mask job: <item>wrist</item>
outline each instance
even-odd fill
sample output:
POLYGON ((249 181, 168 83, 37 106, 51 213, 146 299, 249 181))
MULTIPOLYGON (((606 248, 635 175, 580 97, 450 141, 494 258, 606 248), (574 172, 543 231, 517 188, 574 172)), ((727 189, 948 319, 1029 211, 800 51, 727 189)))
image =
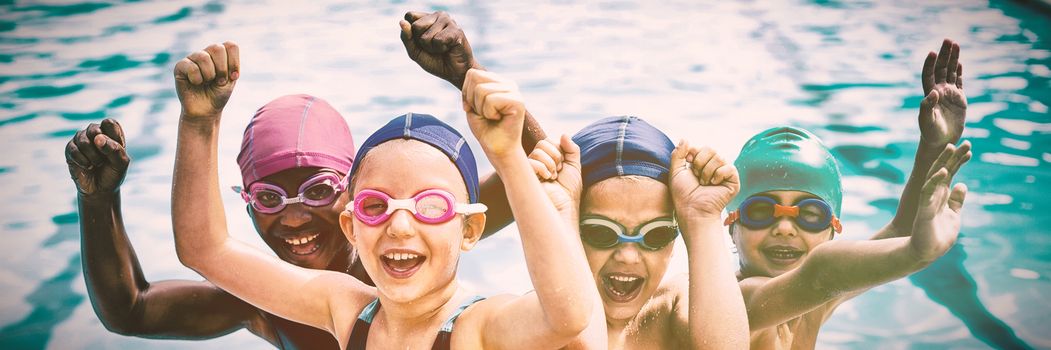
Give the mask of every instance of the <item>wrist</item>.
POLYGON ((119 188, 112 191, 101 191, 89 194, 78 191, 78 199, 81 205, 94 207, 101 206, 111 206, 119 200, 120 194, 119 188))

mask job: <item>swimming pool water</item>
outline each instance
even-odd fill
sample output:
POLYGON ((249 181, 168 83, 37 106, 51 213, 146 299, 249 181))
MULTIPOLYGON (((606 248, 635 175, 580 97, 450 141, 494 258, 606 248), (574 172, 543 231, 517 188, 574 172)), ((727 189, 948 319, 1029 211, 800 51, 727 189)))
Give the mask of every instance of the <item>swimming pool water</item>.
MULTIPOLYGON (((922 97, 918 76, 924 56, 947 36, 961 42, 969 107, 966 137, 974 144, 974 159, 956 178, 969 186, 961 239, 952 252, 922 273, 877 288, 843 305, 821 331, 818 348, 879 348, 883 349, 1019 347, 1051 348, 1046 322, 1051 320, 1051 218, 1048 191, 1051 178, 1051 68, 1051 21, 1048 13, 1010 1, 881 1, 743 2, 704 4, 687 1, 653 3, 629 0, 592 2, 553 1, 539 3, 463 1, 445 5, 414 1, 319 1, 296 5, 280 1, 96 2, 47 4, 0 1, 0 240, 0 345, 13 349, 184 348, 269 348, 266 343, 243 331, 205 342, 139 339, 108 333, 93 314, 83 283, 76 196, 63 160, 63 146, 78 129, 109 116, 124 126, 133 163, 122 190, 126 225, 148 279, 201 278, 177 262, 171 235, 169 197, 178 111, 171 71, 175 62, 193 50, 229 39, 242 47, 243 75, 224 115, 220 149, 220 178, 224 185, 240 183, 235 160, 242 130, 255 109, 276 96, 307 92, 327 99, 347 118, 358 143, 389 118, 411 111, 433 114, 466 131, 457 90, 428 75, 407 58, 398 39, 398 18, 407 10, 448 10, 464 28, 482 64, 519 82, 530 109, 550 134, 571 133, 599 117, 627 114, 641 116, 673 137, 710 145, 732 159, 750 134, 783 122, 810 128, 833 148, 845 173, 844 238, 861 240, 890 220, 911 165, 918 137, 916 110, 922 97)), ((516 232, 513 227, 483 242, 460 262, 460 281, 481 293, 524 292, 530 288, 516 232)), ((232 234, 263 249, 235 193, 223 193, 232 234)), ((671 271, 685 272, 685 251, 679 242, 671 271)))

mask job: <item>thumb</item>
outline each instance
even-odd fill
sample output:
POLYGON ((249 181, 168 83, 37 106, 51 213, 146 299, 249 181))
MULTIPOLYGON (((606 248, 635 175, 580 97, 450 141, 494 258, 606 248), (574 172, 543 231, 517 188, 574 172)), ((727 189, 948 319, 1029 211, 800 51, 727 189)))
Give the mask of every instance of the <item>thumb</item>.
POLYGON ((676 174, 686 166, 687 162, 687 157, 689 150, 689 143, 685 139, 681 139, 678 144, 672 152, 670 158, 670 162, 669 166, 671 171, 670 178, 674 178, 676 174))
POLYGON ((574 143, 572 139, 569 135, 563 134, 560 140, 560 149, 563 154, 563 164, 573 166, 578 169, 581 169, 581 151, 578 145, 574 143))
POLYGON ((940 93, 936 90, 931 90, 931 92, 925 97, 921 103, 920 114, 921 123, 928 123, 933 122, 934 115, 933 110, 938 103, 940 99, 940 93))

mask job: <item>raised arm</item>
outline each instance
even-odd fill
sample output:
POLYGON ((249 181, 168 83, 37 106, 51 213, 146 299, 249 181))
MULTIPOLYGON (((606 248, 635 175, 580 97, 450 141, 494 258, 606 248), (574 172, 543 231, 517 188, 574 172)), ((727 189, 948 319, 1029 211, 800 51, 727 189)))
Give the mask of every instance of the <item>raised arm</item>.
POLYGON ((756 330, 773 326, 788 321, 829 302, 905 276, 924 268, 951 248, 959 233, 961 212, 967 188, 961 183, 949 190, 950 179, 947 167, 932 168, 922 189, 911 237, 902 237, 859 241, 839 240, 826 242, 814 248, 800 267, 774 278, 754 277, 740 281, 751 329, 756 330))
POLYGON ((179 127, 172 195, 172 217, 178 256, 185 265, 200 273, 218 286, 253 305, 281 317, 318 328, 328 330, 344 343, 355 313, 368 298, 365 286, 351 277, 341 273, 300 268, 232 239, 228 234, 219 188, 217 161, 218 130, 222 110, 229 98, 240 75, 240 63, 237 44, 227 42, 221 45, 216 44, 190 55, 177 63, 174 71, 177 93, 182 106, 179 127))
MULTIPOLYGON (((96 314, 107 329, 118 334, 152 338, 202 339, 220 336, 246 326, 257 324, 263 320, 256 309, 207 282, 174 280, 150 282, 145 279, 134 250, 126 234, 121 212, 119 188, 125 176, 130 160, 125 148, 125 138, 119 123, 112 119, 106 119, 100 124, 92 124, 77 133, 67 145, 65 154, 71 177, 77 187, 82 241, 83 270, 89 297, 96 314)), ((270 342, 277 341, 268 336, 270 342)))
POLYGON ((485 316, 488 320, 482 331, 482 342, 492 348, 520 347, 523 343, 538 348, 554 348, 564 346, 578 336, 589 324, 594 306, 595 286, 579 240, 548 199, 524 152, 519 149, 524 106, 515 84, 489 72, 470 70, 464 86, 464 106, 470 126, 486 154, 504 181, 509 201, 519 229, 528 269, 535 292, 510 300, 485 316))
MULTIPOLYGON (((922 87, 925 98, 921 102, 918 120, 921 136, 917 150, 912 171, 903 191, 896 213, 891 223, 875 234, 872 239, 908 236, 921 198, 920 191, 933 164, 946 145, 954 145, 960 140, 966 121, 967 100, 963 88, 963 66, 959 61, 960 48, 958 44, 949 39, 944 39, 939 53, 930 52, 925 60, 921 74, 922 87)), ((959 146, 958 156, 970 159, 970 144, 966 141, 959 146)), ((951 178, 955 170, 949 169, 951 178)))
MULTIPOLYGON (((572 236, 579 242, 579 204, 582 185, 581 172, 581 151, 568 135, 562 135, 558 146, 546 140, 541 140, 529 155, 529 161, 535 174, 539 179, 548 197, 568 227, 573 231, 572 236)), ((586 329, 582 332, 570 343, 562 349, 608 349, 607 327, 604 307, 597 288, 589 288, 594 303, 591 319, 586 329)))
MULTIPOLYGON (((401 32, 401 39, 409 57, 428 73, 447 81, 458 89, 462 89, 466 72, 470 69, 486 70, 475 59, 469 42, 460 26, 445 12, 439 11, 434 13, 408 12, 400 22, 401 32)), ((511 223, 514 219, 508 204, 503 182, 494 172, 483 176, 480 182, 480 201, 488 206, 486 225, 483 231, 483 238, 487 237, 511 223)), ((525 120, 521 140, 522 147, 525 152, 531 152, 540 140, 546 139, 546 134, 530 113, 525 110, 525 120)))
POLYGON ((725 232, 721 224, 721 213, 732 198, 739 192, 740 182, 736 168, 730 164, 708 147, 693 148, 685 141, 681 141, 671 154, 669 184, 679 226, 687 248, 689 273, 688 305, 675 306, 677 322, 673 322, 679 329, 670 333, 681 336, 680 344, 689 344, 691 348, 729 348, 748 349, 749 327, 743 299, 734 274, 735 269, 724 240, 725 232))

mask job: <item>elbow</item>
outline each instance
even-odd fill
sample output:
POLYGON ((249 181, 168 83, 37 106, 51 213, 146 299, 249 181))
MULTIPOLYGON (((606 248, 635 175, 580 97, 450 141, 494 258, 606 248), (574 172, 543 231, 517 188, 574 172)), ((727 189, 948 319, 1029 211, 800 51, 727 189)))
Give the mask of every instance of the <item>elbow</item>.
POLYGON ((593 309, 593 303, 587 302, 583 302, 564 308, 565 312, 559 313, 558 317, 549 317, 549 324, 553 332, 561 337, 575 338, 587 328, 591 322, 593 309))
POLYGON ((110 332, 126 336, 140 336, 146 334, 145 324, 141 314, 136 306, 132 306, 124 310, 97 310, 97 314, 102 325, 110 332))

